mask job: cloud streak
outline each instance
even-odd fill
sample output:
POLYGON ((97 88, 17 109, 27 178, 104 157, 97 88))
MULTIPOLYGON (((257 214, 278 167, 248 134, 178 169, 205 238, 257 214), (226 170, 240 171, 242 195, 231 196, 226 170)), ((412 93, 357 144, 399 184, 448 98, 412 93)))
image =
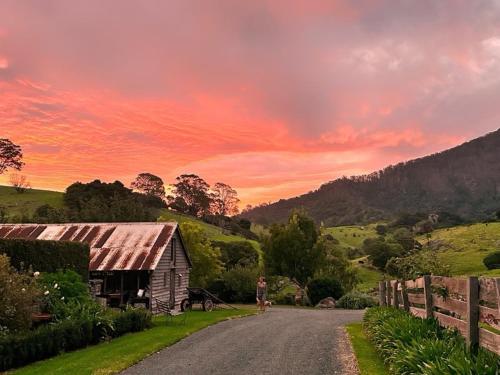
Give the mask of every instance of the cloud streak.
POLYGON ((131 180, 135 174, 147 170, 171 180, 180 172, 198 172, 211 182, 225 181, 239 189, 246 204, 272 200, 304 192, 340 175, 368 172, 393 162, 435 152, 499 127, 500 69, 500 8, 496 1, 458 1, 446 5, 432 1, 397 2, 387 1, 244 2, 146 1, 90 1, 79 3, 51 0, 42 3, 7 0, 0 3, 0 135, 9 137, 24 146, 29 176, 35 186, 61 189, 73 181, 95 178, 131 180))

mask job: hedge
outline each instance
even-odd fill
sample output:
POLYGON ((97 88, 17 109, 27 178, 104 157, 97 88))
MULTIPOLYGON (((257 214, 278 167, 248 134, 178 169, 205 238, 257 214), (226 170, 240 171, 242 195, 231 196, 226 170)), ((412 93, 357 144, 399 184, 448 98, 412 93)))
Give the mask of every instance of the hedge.
POLYGON ((486 266, 488 270, 496 269, 500 269, 500 251, 497 251, 486 256, 483 260, 484 265, 486 266))
POLYGON ((88 280, 88 269, 89 265, 90 249, 88 245, 76 242, 54 241, 31 240, 9 239, 0 239, 0 253, 4 253, 10 258, 12 266, 18 269, 31 267, 35 271, 52 273, 61 270, 70 269, 80 274, 84 280, 88 280))
POLYGON ((388 366, 391 374, 405 375, 410 374, 433 375, 457 375, 461 374, 474 375, 498 375, 500 371, 500 357, 482 348, 478 348, 475 352, 470 351, 461 335, 455 330, 443 329, 437 320, 417 318, 403 311, 390 307, 376 307, 368 310, 365 314, 363 321, 363 326, 368 337, 388 366))
MULTIPOLYGON (((57 323, 45 325, 34 330, 16 334, 11 334, 4 336, 0 336, 0 372, 13 368, 27 365, 33 362, 53 357, 61 353, 83 348, 89 345, 97 343, 103 339, 98 319, 84 318, 77 320, 65 320, 57 323)), ((151 326, 151 314, 146 309, 132 309, 113 315, 111 324, 114 329, 111 333, 111 337, 117 337, 129 332, 136 332, 141 331, 151 326)))

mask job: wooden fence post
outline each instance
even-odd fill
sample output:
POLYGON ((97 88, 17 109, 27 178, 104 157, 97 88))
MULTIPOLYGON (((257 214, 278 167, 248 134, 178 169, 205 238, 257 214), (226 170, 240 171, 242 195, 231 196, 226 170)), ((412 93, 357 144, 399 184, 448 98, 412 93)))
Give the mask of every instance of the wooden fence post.
POLYGON ((426 318, 432 318, 433 316, 432 296, 431 283, 431 277, 428 275, 424 276, 423 275, 424 286, 425 308, 425 312, 426 318))
POLYGON ((393 296, 393 305, 395 308, 399 308, 398 288, 398 280, 395 280, 394 283, 392 292, 393 296))
POLYGON ((409 303, 408 294, 406 288, 406 281, 403 281, 401 285, 402 287, 402 293, 403 307, 405 311, 409 312, 409 303))
POLYGON ((497 307, 500 314, 500 278, 496 278, 495 281, 496 281, 496 285, 497 301, 497 307))
POLYGON ((379 284, 379 302, 380 306, 386 306, 386 285, 384 281, 380 281, 379 284))
POLYGON ((391 285, 390 281, 386 281, 386 304, 387 306, 391 306, 391 285))
POLYGON ((467 343, 471 346, 475 346, 479 344, 479 282, 477 277, 469 277, 467 281, 467 343))

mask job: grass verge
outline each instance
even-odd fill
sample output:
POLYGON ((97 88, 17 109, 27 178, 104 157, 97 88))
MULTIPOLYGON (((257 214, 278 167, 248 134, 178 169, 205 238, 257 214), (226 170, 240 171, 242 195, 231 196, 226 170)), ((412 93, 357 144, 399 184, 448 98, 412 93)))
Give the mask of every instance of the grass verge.
POLYGON ((357 359, 361 375, 382 375, 389 374, 383 362, 378 355, 373 346, 365 335, 362 328, 362 323, 352 323, 346 326, 346 329, 348 333, 357 359))
POLYGON ((9 374, 23 375, 34 374, 49 374, 94 375, 115 374, 133 365, 148 356, 166 347, 171 345, 195 332, 221 321, 253 314, 257 310, 245 309, 237 310, 219 310, 210 312, 194 311, 189 313, 185 325, 180 323, 182 317, 175 317, 173 322, 167 325, 164 317, 154 318, 153 328, 142 332, 124 335, 111 341, 73 352, 65 353, 53 358, 35 363, 31 365, 9 372, 9 374))

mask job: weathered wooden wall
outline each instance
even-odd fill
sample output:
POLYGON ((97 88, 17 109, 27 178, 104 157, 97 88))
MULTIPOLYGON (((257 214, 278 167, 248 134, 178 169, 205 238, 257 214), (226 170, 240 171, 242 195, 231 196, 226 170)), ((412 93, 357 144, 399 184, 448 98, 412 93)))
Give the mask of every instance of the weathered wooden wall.
POLYGON ((425 276, 416 280, 404 281, 395 280, 379 282, 379 299, 381 305, 387 305, 403 309, 418 317, 425 318, 436 318, 443 327, 456 328, 466 339, 470 345, 480 345, 500 355, 500 335, 496 333, 500 328, 500 278, 479 278, 475 277, 461 278, 455 278, 436 276, 425 276))
POLYGON ((181 301, 188 296, 187 288, 189 285, 189 264, 184 252, 178 231, 175 231, 160 260, 157 267, 154 271, 151 278, 152 292, 152 312, 156 312, 156 299, 167 302, 170 301, 170 294, 171 282, 170 275, 171 271, 175 271, 175 309, 179 309, 181 301), (171 247, 172 239, 174 239, 175 246, 176 260, 175 265, 171 255, 171 247))

